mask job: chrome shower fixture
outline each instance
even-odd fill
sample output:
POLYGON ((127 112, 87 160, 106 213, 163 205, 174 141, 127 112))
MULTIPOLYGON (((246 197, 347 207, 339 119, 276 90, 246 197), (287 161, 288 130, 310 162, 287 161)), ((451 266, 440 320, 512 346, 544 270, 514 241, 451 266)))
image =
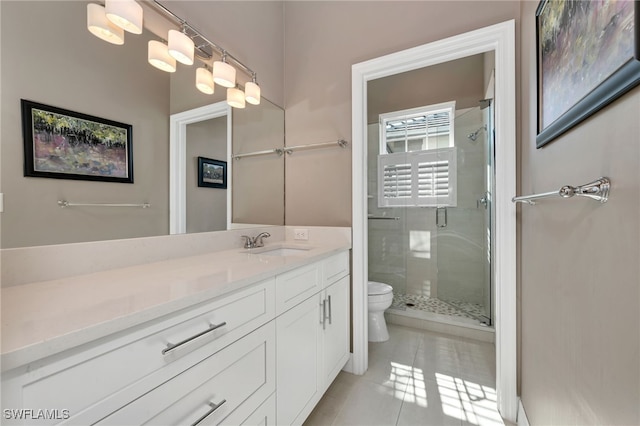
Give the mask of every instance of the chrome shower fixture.
POLYGON ((476 142, 477 138, 478 138, 479 134, 482 130, 487 130, 487 126, 485 125, 475 131, 467 135, 468 139, 469 139, 474 142, 476 142))

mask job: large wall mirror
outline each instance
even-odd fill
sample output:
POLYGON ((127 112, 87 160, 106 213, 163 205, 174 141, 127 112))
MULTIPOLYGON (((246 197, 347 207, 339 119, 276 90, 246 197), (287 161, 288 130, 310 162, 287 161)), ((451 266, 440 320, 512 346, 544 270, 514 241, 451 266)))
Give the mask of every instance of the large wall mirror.
MULTIPOLYGON (((147 61, 148 40, 159 38, 146 31, 141 35, 126 34, 124 46, 111 45, 91 35, 86 28, 86 1, 31 2, 3 0, 1 7, 2 56, 1 131, 1 181, 5 204, 1 226, 1 248, 8 248, 162 235, 169 234, 169 191, 170 181, 169 118, 171 114, 214 103, 223 98, 223 90, 211 97, 198 92, 194 84, 195 68, 179 65, 176 73, 169 74, 153 68, 147 61), (133 184, 32 177, 23 177, 23 142, 20 103, 22 99, 132 125, 133 184), (73 203, 118 204, 150 204, 150 208, 120 207, 59 207, 61 199, 73 203)), ((275 144, 274 138, 281 138, 272 148, 284 146, 284 114, 281 108, 263 98, 260 105, 232 111, 232 120, 221 118, 188 126, 189 144, 186 163, 193 217, 185 232, 201 232, 227 229, 234 223, 249 225, 284 225, 284 162, 283 158, 229 160, 233 154, 265 149, 265 144, 275 144), (230 172, 228 188, 198 187, 198 157, 228 162, 230 172), (228 133, 233 135, 231 144, 227 145, 228 133), (261 137, 269 132, 270 138, 261 137)), ((55 147, 62 162, 73 156, 72 147, 62 143, 55 147)))

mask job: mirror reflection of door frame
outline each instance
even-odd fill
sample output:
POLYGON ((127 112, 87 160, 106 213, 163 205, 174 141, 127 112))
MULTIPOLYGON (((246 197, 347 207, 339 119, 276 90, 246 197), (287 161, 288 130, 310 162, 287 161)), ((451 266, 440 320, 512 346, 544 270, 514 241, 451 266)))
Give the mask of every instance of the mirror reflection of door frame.
POLYGON ((516 141, 515 22, 512 20, 352 65, 352 201, 352 281, 353 353, 346 369, 356 374, 364 374, 368 368, 367 285, 368 276, 367 263, 367 146, 366 142, 367 120, 367 85, 369 81, 489 51, 495 51, 495 101, 496 190, 494 208, 496 212, 495 234, 496 242, 495 262, 496 306, 496 385, 498 409, 504 418, 515 422, 518 409, 517 382, 516 245, 516 209, 511 200, 516 191, 516 141))
POLYGON ((170 115, 170 178, 169 210, 170 234, 186 234, 186 163, 187 125, 226 116, 227 134, 227 215, 227 229, 230 229, 231 220, 232 192, 232 108, 224 101, 170 115))

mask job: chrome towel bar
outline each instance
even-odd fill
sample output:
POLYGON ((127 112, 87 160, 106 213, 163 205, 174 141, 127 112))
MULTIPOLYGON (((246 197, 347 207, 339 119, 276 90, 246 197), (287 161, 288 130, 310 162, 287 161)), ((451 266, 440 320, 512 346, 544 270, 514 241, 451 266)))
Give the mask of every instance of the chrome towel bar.
POLYGON ((340 139, 335 141, 317 144, 302 145, 289 147, 278 148, 241 154, 233 155, 232 158, 236 160, 240 160, 241 158, 254 156, 267 155, 274 153, 281 157, 284 153, 291 155, 294 151, 301 150, 323 148, 333 146, 338 146, 344 148, 349 144, 345 139, 340 139))
POLYGON ((57 204, 62 208, 71 207, 81 206, 86 207, 134 207, 147 208, 151 207, 151 203, 127 204, 116 204, 94 203, 77 203, 71 202, 64 200, 58 200, 57 204))
POLYGON ((326 147, 338 145, 339 147, 344 148, 348 145, 347 141, 343 139, 338 139, 340 140, 323 143, 315 144, 302 145, 289 147, 284 147, 284 152, 290 155, 296 150, 309 149, 325 148, 326 147))
POLYGON ((585 197, 599 201, 603 203, 607 202, 610 190, 611 183, 609 178, 605 177, 600 177, 600 178, 592 182, 579 186, 575 187, 567 185, 560 188, 559 190, 525 196, 512 197, 512 202, 516 203, 519 202, 527 203, 531 205, 535 204, 535 200, 554 197, 569 198, 576 196, 585 197))
POLYGON ((236 160, 240 160, 241 158, 248 157, 259 156, 263 155, 276 154, 279 156, 283 156, 284 150, 280 148, 274 148, 276 149, 272 149, 261 151, 259 151, 242 154, 233 155, 232 158, 236 160))

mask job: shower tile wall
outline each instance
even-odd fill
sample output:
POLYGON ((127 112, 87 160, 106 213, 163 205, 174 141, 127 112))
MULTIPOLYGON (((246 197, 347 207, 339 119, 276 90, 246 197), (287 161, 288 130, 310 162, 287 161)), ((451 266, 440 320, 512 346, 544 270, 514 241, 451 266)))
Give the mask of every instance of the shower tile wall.
POLYGON ((448 227, 436 228, 435 208, 377 208, 377 154, 379 150, 379 128, 377 123, 368 125, 368 213, 374 216, 398 217, 399 220, 368 220, 369 256, 369 279, 390 284, 396 293, 435 297, 445 300, 459 300, 482 305, 484 301, 487 274, 486 251, 483 247, 486 236, 483 205, 477 208, 476 201, 483 196, 485 177, 485 154, 483 149, 485 133, 481 132, 476 144, 472 143, 465 137, 482 125, 480 108, 474 108, 456 118, 455 141, 458 151, 458 208, 448 208, 448 227))

